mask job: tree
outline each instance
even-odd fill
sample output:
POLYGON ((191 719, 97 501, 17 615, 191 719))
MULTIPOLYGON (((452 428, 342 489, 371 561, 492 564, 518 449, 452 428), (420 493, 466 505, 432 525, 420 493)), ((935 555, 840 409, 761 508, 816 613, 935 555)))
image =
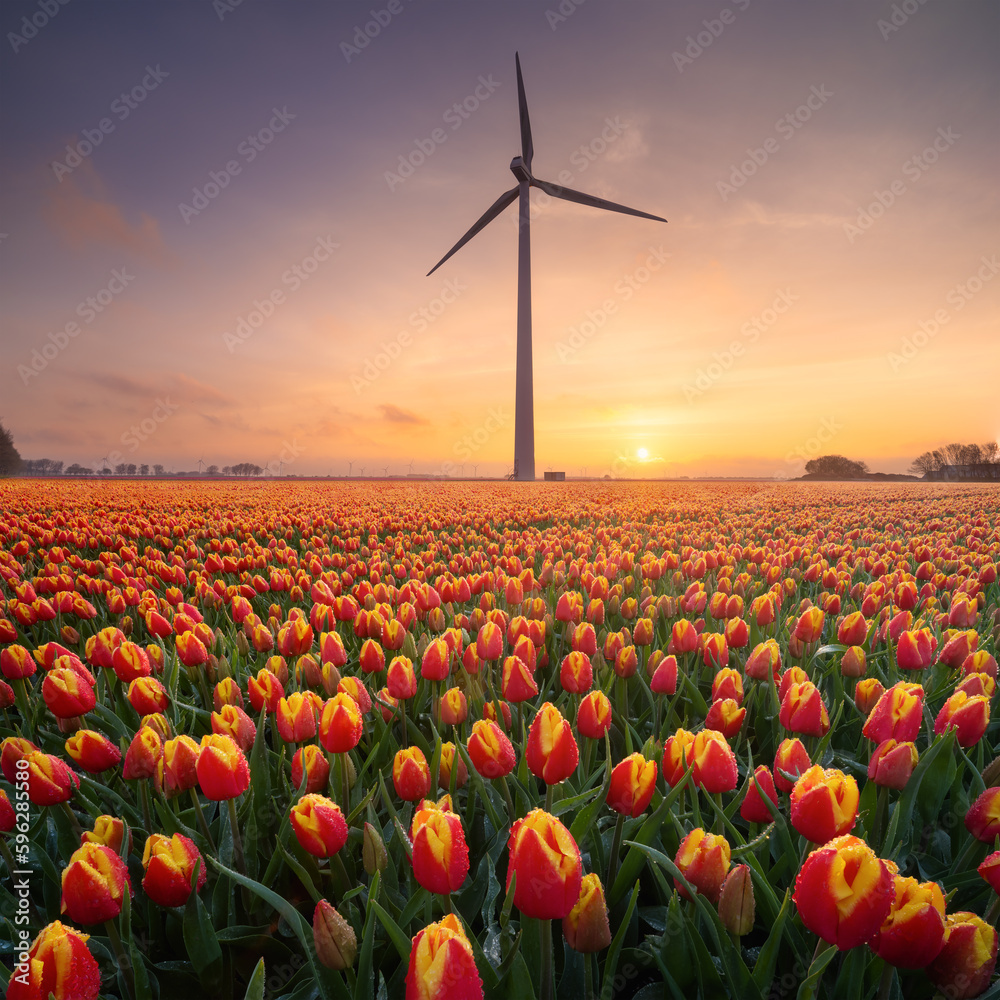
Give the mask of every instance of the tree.
POLYGON ((222 467, 222 474, 226 476, 233 474, 233 467, 229 465, 222 467))
POLYGON ((865 462, 853 461, 841 455, 825 455, 807 462, 805 467, 806 473, 837 478, 861 478, 870 472, 865 462))
POLYGON ((116 475, 122 476, 126 475, 127 467, 126 463, 123 462, 115 464, 114 471, 116 475))
POLYGON ((10 431, 0 422, 0 476, 9 475, 15 475, 21 471, 22 459, 13 442, 13 437, 10 431))
POLYGON ((135 463, 128 463, 126 469, 126 473, 130 476, 135 476, 137 473, 137 467, 135 463))
POLYGON ((214 464, 208 466, 206 470, 206 474, 214 476, 219 474, 219 467, 214 464))
POLYGON ((140 475, 145 476, 149 474, 149 464, 141 464, 139 468, 140 475))
POLYGON ((940 453, 928 451, 923 453, 915 459, 909 468, 909 472, 914 475, 927 476, 935 472, 939 469, 938 457, 940 453))

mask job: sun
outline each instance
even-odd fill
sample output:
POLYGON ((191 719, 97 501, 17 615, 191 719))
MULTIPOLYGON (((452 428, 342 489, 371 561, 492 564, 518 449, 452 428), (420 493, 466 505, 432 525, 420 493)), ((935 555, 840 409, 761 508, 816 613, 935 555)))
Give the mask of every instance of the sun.
POLYGON ((637 456, 640 461, 644 461, 648 458, 649 452, 645 447, 642 447, 637 450, 637 456))

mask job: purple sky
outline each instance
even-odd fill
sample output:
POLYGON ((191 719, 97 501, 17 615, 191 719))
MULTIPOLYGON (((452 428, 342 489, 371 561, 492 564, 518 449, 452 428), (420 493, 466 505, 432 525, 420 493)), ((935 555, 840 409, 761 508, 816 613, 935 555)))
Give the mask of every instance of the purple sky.
POLYGON ((427 279, 427 271, 513 180, 508 167, 519 146, 513 52, 520 52, 534 135, 536 175, 669 218, 668 226, 532 196, 536 466, 592 474, 799 475, 806 458, 837 451, 886 471, 903 471, 918 453, 951 440, 984 441, 998 436, 1000 203, 997 194, 1000 11, 994 2, 601 2, 298 3, 42 1, 0 7, 1 144, 0 149, 0 415, 25 458, 51 457, 99 468, 103 456, 182 469, 249 461, 294 473, 442 471, 500 475, 512 466, 516 247, 514 207, 427 279))

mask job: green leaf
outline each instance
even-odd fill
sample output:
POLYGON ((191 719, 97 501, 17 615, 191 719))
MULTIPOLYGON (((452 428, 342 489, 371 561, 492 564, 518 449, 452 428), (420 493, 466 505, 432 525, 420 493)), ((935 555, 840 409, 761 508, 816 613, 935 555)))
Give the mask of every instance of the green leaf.
POLYGON ((754 982, 762 994, 768 994, 775 973, 784 931, 784 927, 791 910, 791 898, 790 891, 786 889, 785 895, 777 917, 773 924, 769 935, 758 955, 752 974, 754 982))
POLYGON ((258 962, 249 983, 243 1000, 264 1000, 265 978, 265 964, 262 957, 258 962))
POLYGON ((372 904, 377 897, 380 879, 380 875, 376 870, 369 889, 367 910, 358 962, 357 981, 354 994, 354 1000, 372 1000, 374 989, 373 958, 374 935, 376 915, 372 904))
POLYGON ((382 924, 401 959, 405 964, 409 963, 410 954, 412 941, 401 929, 389 914, 376 900, 372 899, 369 904, 382 924))
POLYGON ((617 966, 625 935, 637 902, 640 886, 640 881, 636 880, 627 910, 610 945, 604 964, 604 975, 601 992, 601 1000, 611 1000, 615 992, 614 983, 617 966))
MULTIPOLYGON (((186 905, 182 925, 183 935, 188 955, 202 985, 208 992, 215 993, 220 991, 222 983, 222 951, 206 908, 197 892, 192 892, 186 905)), ((196 865, 196 871, 200 864, 200 860, 196 865)))
POLYGON ((801 984, 797 994, 797 1000, 810 1000, 814 996, 820 980, 826 968, 838 953, 837 948, 831 944, 825 944, 813 959, 809 967, 806 978, 801 984))

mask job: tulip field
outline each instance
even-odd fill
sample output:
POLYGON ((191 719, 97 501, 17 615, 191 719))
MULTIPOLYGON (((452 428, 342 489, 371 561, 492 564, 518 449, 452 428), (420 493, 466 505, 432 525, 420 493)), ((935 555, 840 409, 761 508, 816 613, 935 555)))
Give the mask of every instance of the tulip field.
POLYGON ((1000 721, 994 715, 1000 625, 1000 488, 951 484, 230 482, 0 480, 0 987, 9 1000, 331 999, 336 1000, 520 998, 1000 998, 996 967, 1000 894, 1000 721))

